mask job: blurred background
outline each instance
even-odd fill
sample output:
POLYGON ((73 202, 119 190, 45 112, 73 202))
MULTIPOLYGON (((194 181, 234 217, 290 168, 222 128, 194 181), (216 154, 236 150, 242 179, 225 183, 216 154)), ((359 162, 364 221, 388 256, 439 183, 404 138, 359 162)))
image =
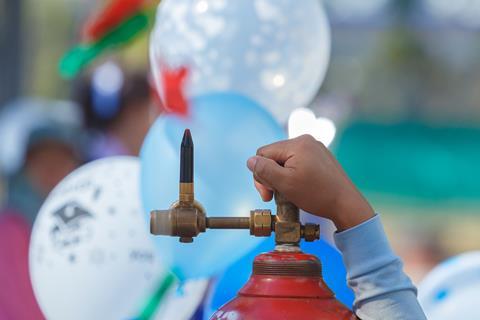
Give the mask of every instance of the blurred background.
MULTIPOLYGON (((480 1, 416 0, 325 0, 324 4, 331 28, 331 46, 330 61, 324 82, 309 107, 320 120, 316 123, 347 172, 381 214, 394 249, 404 260, 407 272, 417 284, 433 267, 446 258, 470 250, 478 250, 480 243, 480 184, 480 41, 480 1)), ((123 154, 138 155, 144 137, 150 125, 162 109, 153 92, 149 73, 148 32, 143 33, 121 48, 102 55, 76 77, 66 80, 59 75, 58 64, 63 54, 80 39, 80 31, 89 15, 105 3, 99 0, 0 0, 0 132, 1 150, 0 207, 23 214, 30 226, 46 194, 69 172, 87 161, 110 155, 123 154), (95 107, 100 99, 112 108, 99 112, 95 107), (95 79, 110 79, 105 87, 95 79), (114 98, 100 94, 105 91, 114 93, 114 98)), ((297 128, 284 126, 292 134, 297 128)))

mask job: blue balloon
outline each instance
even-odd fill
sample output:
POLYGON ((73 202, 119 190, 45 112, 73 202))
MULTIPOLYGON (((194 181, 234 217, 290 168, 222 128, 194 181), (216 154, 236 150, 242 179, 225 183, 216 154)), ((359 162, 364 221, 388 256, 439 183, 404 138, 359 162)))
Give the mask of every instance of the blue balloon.
MULTIPOLYGON (((141 151, 141 190, 143 206, 147 213, 155 209, 165 209, 178 199, 179 161, 180 145, 184 129, 190 127, 195 145, 195 197, 205 208, 209 216, 248 216, 250 210, 257 208, 273 209, 273 203, 263 203, 253 185, 252 175, 246 167, 247 158, 255 154, 258 147, 286 138, 284 131, 280 126, 264 108, 248 98, 232 93, 213 93, 195 98, 191 102, 191 115, 185 118, 170 114, 159 117, 147 135, 141 151)), ((263 239, 250 236, 248 230, 210 230, 199 235, 192 244, 180 244, 177 238, 162 236, 155 236, 155 243, 166 264, 174 268, 180 277, 186 278, 207 277, 219 272, 257 246, 263 239)))
MULTIPOLYGON (((263 252, 273 251, 274 245, 274 237, 271 237, 264 241, 253 250, 243 257, 234 263, 217 279, 216 283, 212 288, 206 314, 207 318, 227 302, 235 297, 240 289, 247 281, 250 277, 255 256, 263 252)), ((333 292, 338 300, 351 309, 353 304, 354 296, 352 290, 346 285, 346 270, 344 266, 341 254, 333 247, 323 239, 315 242, 302 242, 301 248, 306 253, 315 255, 321 260, 322 266, 322 274, 326 283, 333 292)))

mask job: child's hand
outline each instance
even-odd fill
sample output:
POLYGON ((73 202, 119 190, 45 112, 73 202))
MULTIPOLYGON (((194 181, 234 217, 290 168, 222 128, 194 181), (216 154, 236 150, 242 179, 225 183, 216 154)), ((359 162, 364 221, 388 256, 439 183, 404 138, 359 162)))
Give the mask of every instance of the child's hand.
POLYGON ((271 201, 273 194, 272 190, 276 190, 282 194, 300 208, 312 214, 331 219, 339 230, 345 230, 361 223, 375 215, 371 206, 355 187, 334 157, 322 143, 317 141, 311 135, 304 135, 297 138, 283 141, 262 147, 257 150, 257 155, 248 160, 247 165, 254 175, 255 185, 264 201, 271 201))

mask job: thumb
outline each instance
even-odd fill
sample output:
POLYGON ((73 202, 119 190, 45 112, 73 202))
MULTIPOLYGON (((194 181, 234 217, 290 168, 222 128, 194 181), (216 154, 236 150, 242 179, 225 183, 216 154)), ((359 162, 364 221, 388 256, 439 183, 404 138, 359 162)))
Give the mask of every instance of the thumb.
POLYGON ((248 159, 247 164, 248 168, 252 171, 255 179, 262 184, 272 190, 277 190, 281 192, 284 190, 288 183, 288 169, 283 167, 273 160, 271 159, 259 156, 255 156, 248 159))

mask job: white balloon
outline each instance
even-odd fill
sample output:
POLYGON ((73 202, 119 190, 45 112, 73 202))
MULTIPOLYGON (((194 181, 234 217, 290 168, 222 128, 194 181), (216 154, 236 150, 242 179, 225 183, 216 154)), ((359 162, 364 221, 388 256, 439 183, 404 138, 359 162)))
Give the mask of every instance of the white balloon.
POLYGON ((192 69, 187 84, 187 95, 193 96, 214 91, 231 91, 243 94, 257 101, 270 110, 279 121, 285 122, 292 109, 306 106, 316 94, 324 78, 328 66, 330 51, 330 30, 326 15, 319 1, 315 0, 300 1, 293 0, 163 0, 158 9, 155 27, 151 35, 150 54, 152 70, 157 88, 162 96, 161 70, 164 66, 175 67, 186 65, 192 69))
POLYGON ((418 298, 429 320, 480 319, 480 251, 467 253, 451 258, 440 264, 431 271, 420 284, 418 288, 418 298))
POLYGON ((115 320, 131 318, 138 315, 147 300, 157 287, 164 273, 148 232, 139 196, 139 162, 137 158, 129 157, 113 157, 94 161, 78 169, 65 178, 52 192, 44 203, 34 224, 31 240, 29 257, 30 271, 34 293, 45 316, 51 320, 81 320, 90 319, 115 320))

